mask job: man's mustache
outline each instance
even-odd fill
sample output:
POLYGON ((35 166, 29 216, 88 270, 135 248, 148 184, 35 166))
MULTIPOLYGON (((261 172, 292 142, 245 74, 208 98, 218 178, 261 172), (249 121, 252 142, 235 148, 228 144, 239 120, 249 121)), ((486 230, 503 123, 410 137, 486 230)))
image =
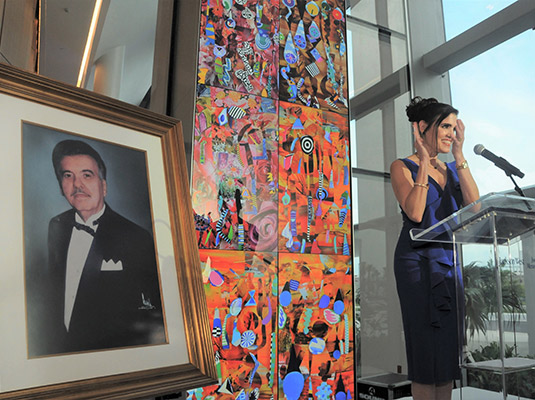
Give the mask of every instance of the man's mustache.
POLYGON ((78 194, 83 194, 89 196, 86 192, 81 189, 75 189, 71 194, 71 196, 74 196, 78 194))

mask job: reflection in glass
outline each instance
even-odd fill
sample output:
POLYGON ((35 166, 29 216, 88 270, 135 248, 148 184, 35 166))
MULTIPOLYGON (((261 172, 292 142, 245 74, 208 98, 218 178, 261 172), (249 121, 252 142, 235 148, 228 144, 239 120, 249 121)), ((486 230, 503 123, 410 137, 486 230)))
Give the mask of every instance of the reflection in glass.
POLYGON ((38 72, 48 77, 74 85, 81 79, 80 86, 132 104, 146 106, 150 95, 154 54, 158 0, 125 0, 103 1, 41 0, 40 8, 38 72), (82 68, 84 51, 88 47, 87 68, 82 68), (88 40, 93 17, 95 19, 93 40, 88 40))

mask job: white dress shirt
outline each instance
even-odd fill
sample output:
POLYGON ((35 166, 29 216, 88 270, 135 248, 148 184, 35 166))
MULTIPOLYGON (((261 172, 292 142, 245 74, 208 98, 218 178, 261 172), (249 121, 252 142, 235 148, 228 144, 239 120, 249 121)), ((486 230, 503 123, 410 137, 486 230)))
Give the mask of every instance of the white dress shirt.
MULTIPOLYGON (((83 230, 73 227, 69 244, 67 256, 66 269, 65 296, 64 321, 65 327, 69 331, 70 322, 78 288, 85 263, 94 238, 91 234, 83 230)), ((96 232, 98 225, 93 223, 104 213, 105 205, 100 211, 90 217, 87 221, 83 221, 79 215, 75 212, 75 221, 81 224, 88 226, 96 232)))

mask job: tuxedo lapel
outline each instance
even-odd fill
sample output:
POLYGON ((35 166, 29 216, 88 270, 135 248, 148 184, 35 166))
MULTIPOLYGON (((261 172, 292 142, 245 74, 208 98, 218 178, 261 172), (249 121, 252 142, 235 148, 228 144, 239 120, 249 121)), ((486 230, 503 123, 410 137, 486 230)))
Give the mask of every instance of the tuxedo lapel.
POLYGON ((52 287, 54 287, 58 294, 56 297, 58 303, 54 306, 63 310, 64 304, 65 282, 67 258, 68 250, 71 238, 74 219, 74 209, 57 218, 57 219, 53 229, 55 231, 49 233, 49 250, 50 258, 48 268, 52 269, 48 274, 55 282, 52 287))
POLYGON ((59 273, 59 275, 64 276, 65 275, 68 250, 72 233, 72 229, 74 221, 74 211, 59 221, 60 225, 59 224, 58 234, 54 236, 55 243, 52 244, 55 249, 54 253, 56 254, 57 260, 55 267, 60 268, 60 271, 54 271, 55 273, 59 273))
POLYGON ((101 311, 101 307, 107 307, 102 303, 101 267, 105 258, 108 247, 106 229, 107 229, 106 216, 108 213, 108 206, 100 219, 99 225, 94 237, 87 257, 79 284, 71 320, 71 326, 74 331, 80 320, 88 319, 92 318, 87 314, 92 310, 97 312, 101 311))
POLYGON ((80 282, 80 286, 88 281, 92 281, 98 276, 103 259, 103 251, 101 242, 98 238, 98 232, 94 238, 87 257, 84 267, 81 280, 80 282))

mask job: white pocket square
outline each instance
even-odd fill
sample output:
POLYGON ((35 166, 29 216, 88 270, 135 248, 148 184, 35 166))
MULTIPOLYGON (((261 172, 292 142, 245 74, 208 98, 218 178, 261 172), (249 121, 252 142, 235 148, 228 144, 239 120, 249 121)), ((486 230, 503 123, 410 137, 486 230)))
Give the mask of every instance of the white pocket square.
POLYGON ((114 262, 111 258, 109 261, 103 260, 102 264, 101 265, 101 271, 121 271, 123 270, 122 261, 118 260, 120 261, 114 262))

